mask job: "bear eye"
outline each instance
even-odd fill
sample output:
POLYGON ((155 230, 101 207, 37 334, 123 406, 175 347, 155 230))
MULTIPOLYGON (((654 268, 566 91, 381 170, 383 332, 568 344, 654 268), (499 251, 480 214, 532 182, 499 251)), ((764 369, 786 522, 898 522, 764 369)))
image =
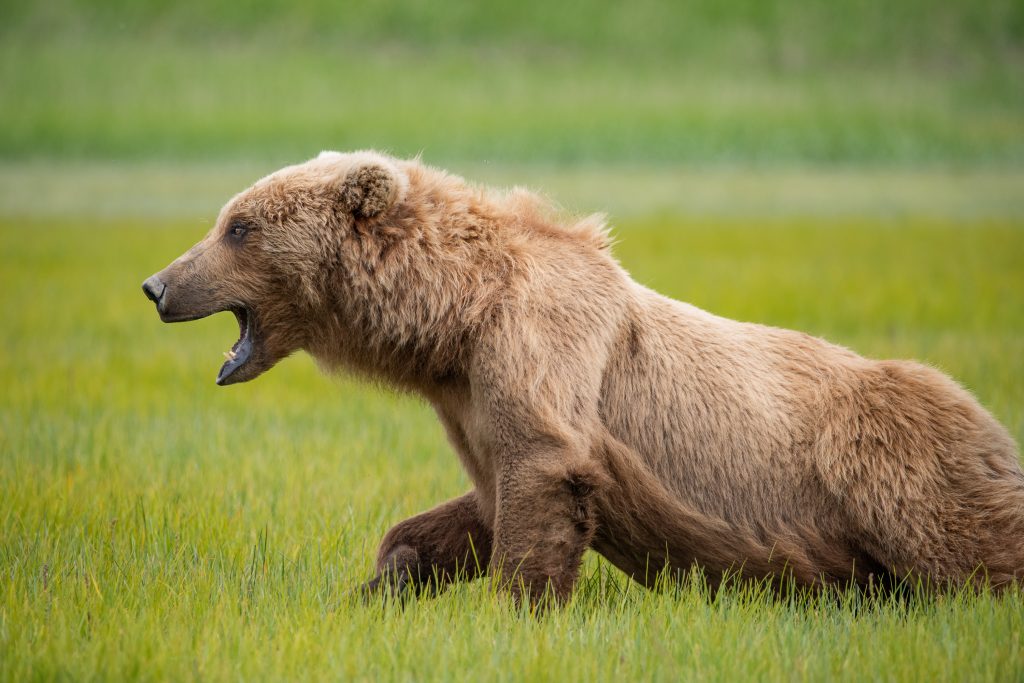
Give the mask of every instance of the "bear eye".
POLYGON ((235 239, 240 239, 245 236, 249 229, 247 225, 241 222, 233 222, 229 229, 228 234, 235 239))

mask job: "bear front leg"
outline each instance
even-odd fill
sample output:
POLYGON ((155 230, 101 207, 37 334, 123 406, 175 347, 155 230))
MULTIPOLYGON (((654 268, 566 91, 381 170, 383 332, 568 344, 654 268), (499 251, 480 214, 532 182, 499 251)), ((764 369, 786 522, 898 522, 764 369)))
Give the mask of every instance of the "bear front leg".
POLYGON ((470 580, 485 574, 492 549, 492 532, 489 524, 481 515, 475 491, 464 495, 401 522, 390 529, 382 540, 377 557, 377 576, 363 586, 364 593, 370 594, 383 591, 393 595, 411 590, 418 594, 425 591, 437 592, 455 580, 470 580))
POLYGON ((498 572, 501 585, 518 600, 566 602, 575 586, 584 551, 591 545, 599 522, 597 501, 612 482, 599 447, 603 426, 600 410, 603 367, 616 334, 609 318, 613 311, 594 311, 596 318, 588 319, 576 305, 592 293, 573 288, 577 282, 555 269, 556 279, 544 280, 531 270, 509 284, 509 294, 494 311, 485 334, 481 334, 469 370, 471 414, 466 422, 471 432, 470 442, 477 443, 495 475, 494 547, 491 558, 491 573, 498 572))
POLYGON ((551 600, 561 605, 569 598, 576 582, 584 551, 591 545, 596 529, 596 515, 593 495, 603 477, 594 467, 587 463, 569 464, 555 460, 517 462, 503 469, 498 489, 498 506, 491 566, 499 573, 503 587, 519 602, 525 597, 534 605, 551 600))

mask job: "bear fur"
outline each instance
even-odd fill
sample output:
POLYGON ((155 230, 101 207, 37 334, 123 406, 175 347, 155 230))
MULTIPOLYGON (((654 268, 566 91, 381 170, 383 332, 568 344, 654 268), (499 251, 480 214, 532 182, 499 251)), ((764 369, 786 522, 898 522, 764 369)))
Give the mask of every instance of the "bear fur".
POLYGON ((731 572, 812 586, 911 577, 935 585, 1007 585, 1024 576, 1024 482, 1016 446, 1008 433, 969 393, 941 372, 913 362, 872 360, 803 333, 728 320, 637 285, 613 258, 602 217, 560 222, 542 201, 524 190, 496 193, 420 163, 371 152, 327 153, 264 178, 228 202, 208 237, 144 285, 166 321, 189 320, 223 310, 234 310, 243 333, 218 381, 224 384, 253 378, 290 353, 303 349, 329 370, 349 370, 419 394, 433 406, 474 486, 471 492, 394 526, 383 539, 371 588, 433 586, 500 570, 501 580, 515 595, 569 597, 585 550, 591 547, 632 578, 650 585, 659 569, 700 567, 713 586, 731 572))

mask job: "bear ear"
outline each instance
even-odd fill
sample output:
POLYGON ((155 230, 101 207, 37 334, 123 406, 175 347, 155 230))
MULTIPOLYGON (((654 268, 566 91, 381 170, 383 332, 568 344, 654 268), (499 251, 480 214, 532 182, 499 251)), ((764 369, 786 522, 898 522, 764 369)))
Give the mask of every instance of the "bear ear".
POLYGON ((381 215, 403 199, 408 187, 408 180, 403 172, 387 159, 380 157, 361 160, 350 168, 342 181, 340 189, 340 201, 344 210, 356 216, 369 218, 381 215))

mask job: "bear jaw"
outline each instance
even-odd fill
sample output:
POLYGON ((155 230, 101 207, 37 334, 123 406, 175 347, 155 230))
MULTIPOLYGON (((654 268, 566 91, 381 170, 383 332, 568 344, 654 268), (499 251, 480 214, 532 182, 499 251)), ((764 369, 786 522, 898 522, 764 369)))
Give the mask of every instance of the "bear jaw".
POLYGON ((218 385, 223 386, 248 379, 240 376, 235 379, 235 373, 249 361, 253 352, 253 316, 250 310, 245 307, 231 309, 235 316, 239 326, 240 334, 239 339, 235 342, 230 351, 225 352, 226 359, 219 371, 216 381, 218 385))

